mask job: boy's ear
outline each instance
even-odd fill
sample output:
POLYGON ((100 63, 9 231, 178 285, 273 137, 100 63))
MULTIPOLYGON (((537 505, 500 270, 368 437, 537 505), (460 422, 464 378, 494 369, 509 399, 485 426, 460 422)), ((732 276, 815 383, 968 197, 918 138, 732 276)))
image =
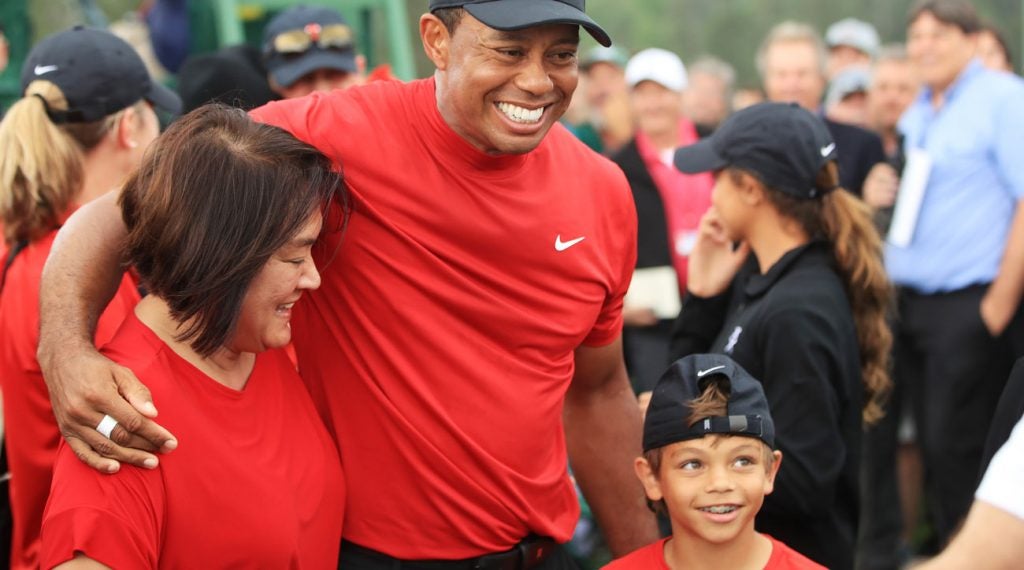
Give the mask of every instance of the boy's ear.
POLYGON ((634 463, 635 473, 642 484, 644 488, 646 496, 652 501, 658 501, 663 499, 660 483, 657 478, 657 474, 653 471, 649 462, 644 457, 637 457, 634 463))
POLYGON ((767 475, 765 483, 765 490, 764 494, 767 495, 773 491, 775 479, 779 471, 783 457, 781 451, 775 449, 772 453, 774 460, 771 466, 767 471, 767 475))

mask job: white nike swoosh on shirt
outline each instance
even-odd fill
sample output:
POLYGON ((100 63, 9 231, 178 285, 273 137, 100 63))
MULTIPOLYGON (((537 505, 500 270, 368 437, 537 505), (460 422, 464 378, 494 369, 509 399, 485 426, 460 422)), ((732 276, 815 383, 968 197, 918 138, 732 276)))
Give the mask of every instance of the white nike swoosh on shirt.
POLYGON ((834 142, 825 146, 820 149, 821 154, 822 158, 827 156, 835 149, 836 145, 834 142))
POLYGON ((38 76, 39 75, 43 75, 58 69, 58 65, 48 65, 46 66, 36 65, 34 69, 34 74, 38 76))
POLYGON ((565 250, 571 247, 584 240, 586 236, 582 236, 565 242, 561 241, 560 234, 556 236, 555 246, 555 250, 560 252, 565 250))
POLYGON ((725 368, 725 365, 720 365, 708 369, 702 370, 697 371, 697 377, 700 378, 714 371, 725 368))

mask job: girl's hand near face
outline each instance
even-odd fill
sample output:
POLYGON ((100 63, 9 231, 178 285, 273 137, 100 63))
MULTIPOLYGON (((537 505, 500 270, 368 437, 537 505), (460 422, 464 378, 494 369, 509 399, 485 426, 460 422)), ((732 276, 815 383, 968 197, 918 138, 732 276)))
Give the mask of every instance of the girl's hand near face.
POLYGON ((729 238, 713 206, 701 219, 697 238, 688 260, 687 290, 697 297, 712 297, 723 293, 728 287, 740 267, 749 255, 750 249, 746 242, 741 242, 737 248, 729 238))

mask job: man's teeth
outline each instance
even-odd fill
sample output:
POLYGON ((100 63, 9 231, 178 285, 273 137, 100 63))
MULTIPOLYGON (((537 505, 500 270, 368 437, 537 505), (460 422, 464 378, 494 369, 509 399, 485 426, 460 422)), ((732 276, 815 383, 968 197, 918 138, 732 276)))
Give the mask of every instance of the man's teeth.
POLYGON ((277 306, 277 310, 282 311, 290 310, 294 305, 296 303, 291 303, 285 304, 277 306))
POLYGON ((714 506, 701 508, 700 510, 714 514, 725 514, 733 512, 737 507, 729 505, 722 505, 720 506, 714 506))
POLYGON ((497 106, 508 118, 516 122, 523 123, 535 123, 539 121, 543 114, 544 108, 528 109, 505 102, 500 102, 497 106))

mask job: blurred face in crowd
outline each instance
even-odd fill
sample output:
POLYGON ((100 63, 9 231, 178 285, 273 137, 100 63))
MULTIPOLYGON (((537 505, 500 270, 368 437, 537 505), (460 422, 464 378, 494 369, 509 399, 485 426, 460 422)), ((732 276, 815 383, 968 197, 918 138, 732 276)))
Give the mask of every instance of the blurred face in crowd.
POLYGON ((990 69, 1001 71, 1013 72, 1013 69, 1008 60, 1002 46, 996 37, 991 31, 983 30, 977 34, 977 49, 976 54, 981 60, 983 65, 990 69))
POLYGON ((866 128, 868 123, 868 117, 867 94, 861 90, 850 94, 827 109, 826 114, 832 120, 843 123, 866 128))
POLYGON ((891 59, 878 61, 873 69, 872 80, 867 96, 869 127, 879 132, 890 132, 894 129, 901 115, 916 97, 919 87, 913 68, 909 61, 891 59))
MULTIPOLYGON (((271 78, 271 88, 285 99, 295 98, 305 96, 315 92, 325 92, 337 89, 343 89, 362 83, 362 74, 333 69, 319 69, 303 76, 287 87, 276 84, 271 78)), ((360 59, 356 59, 359 65, 360 59)))
POLYGON ((732 98, 732 108, 734 112, 764 101, 764 96, 760 90, 756 89, 741 89, 736 90, 732 98))
POLYGON ((9 50, 8 43, 4 34, 1 30, 0 33, 0 72, 3 72, 7 66, 9 61, 9 50))
POLYGON ((827 74, 829 78, 833 78, 839 73, 849 68, 858 66, 863 67, 868 67, 871 63, 871 57, 867 54, 851 46, 839 45, 829 49, 827 65, 827 74))
POLYGON ((716 126, 725 119, 729 112, 728 101, 728 87, 723 79, 712 74, 696 72, 689 75, 687 88, 684 92, 684 108, 692 121, 699 124, 711 126, 716 126))
POLYGON ((929 12, 922 12, 909 26, 907 37, 907 52, 922 82, 935 91, 943 91, 954 81, 967 65, 975 53, 976 42, 973 36, 966 34, 957 26, 942 22, 929 12))
POLYGON ((537 26, 517 31, 501 31, 490 28, 466 12, 451 35, 437 17, 430 14, 421 17, 421 33, 427 53, 437 68, 437 103, 442 116, 451 128, 472 145, 489 154, 521 154, 535 149, 550 129, 567 110, 578 79, 577 54, 579 38, 578 26, 561 24, 537 26))
POLYGON ((626 83, 624 69, 614 64, 605 62, 598 62, 590 66, 586 72, 585 94, 588 106, 593 109, 600 109, 611 99, 618 95, 626 92, 628 88, 626 83))
POLYGON ((635 121, 638 129, 651 136, 661 135, 675 130, 682 115, 682 96, 679 92, 669 89, 654 81, 647 80, 639 83, 631 90, 630 99, 635 121))
POLYGON ((768 100, 778 102, 795 102, 812 112, 818 110, 825 87, 825 79, 822 74, 818 51, 810 41, 778 41, 770 45, 764 55, 764 88, 768 100))

